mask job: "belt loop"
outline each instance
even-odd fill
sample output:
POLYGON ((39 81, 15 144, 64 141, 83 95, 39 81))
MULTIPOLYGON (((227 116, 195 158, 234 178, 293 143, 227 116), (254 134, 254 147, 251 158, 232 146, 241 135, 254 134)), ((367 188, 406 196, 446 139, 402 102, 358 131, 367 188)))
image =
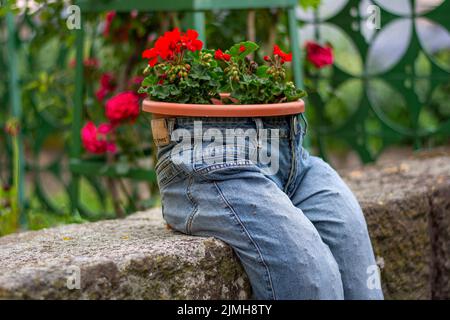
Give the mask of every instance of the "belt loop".
POLYGON ((261 148, 262 145, 261 140, 261 131, 263 128, 263 122, 261 118, 253 118, 254 121, 256 125, 256 129, 257 143, 257 147, 260 148, 261 148))
POLYGON ((174 130, 176 118, 165 118, 166 122, 170 139, 171 142, 172 140, 172 134, 174 130))
POLYGON ((298 133, 298 117, 297 115, 293 115, 291 118, 292 121, 291 122, 293 130, 295 137, 298 133))

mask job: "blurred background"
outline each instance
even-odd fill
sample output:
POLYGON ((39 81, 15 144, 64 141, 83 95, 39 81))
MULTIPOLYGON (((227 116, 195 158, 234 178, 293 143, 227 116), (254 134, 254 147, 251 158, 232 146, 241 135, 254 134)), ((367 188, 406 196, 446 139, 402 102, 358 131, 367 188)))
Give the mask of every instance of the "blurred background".
POLYGON ((156 1, 129 0, 91 1, 0 0, 0 166, 0 236, 21 229, 38 229, 62 223, 69 223, 121 217, 159 204, 158 191, 153 168, 155 161, 148 116, 142 113, 133 125, 120 128, 118 138, 119 152, 113 156, 88 154, 80 144, 80 128, 89 120, 97 124, 105 120, 104 105, 109 98, 120 92, 137 90, 146 62, 140 58, 142 51, 150 46, 160 34, 175 27, 199 29, 207 47, 226 49, 235 43, 247 39, 261 44, 256 61, 261 62, 264 55, 270 53, 275 42, 286 50, 298 50, 301 58, 292 68, 301 70, 301 84, 308 92, 306 115, 309 123, 307 145, 313 154, 320 155, 338 169, 360 166, 381 159, 401 158, 415 150, 449 146, 450 137, 450 2, 439 0, 353 0, 233 1, 207 1, 209 8, 197 12, 186 7, 193 1, 165 1, 164 6, 156 1), (308 41, 333 48, 334 65, 318 69, 308 59, 304 45, 308 41), (290 19, 295 19, 295 32, 289 24, 290 19))

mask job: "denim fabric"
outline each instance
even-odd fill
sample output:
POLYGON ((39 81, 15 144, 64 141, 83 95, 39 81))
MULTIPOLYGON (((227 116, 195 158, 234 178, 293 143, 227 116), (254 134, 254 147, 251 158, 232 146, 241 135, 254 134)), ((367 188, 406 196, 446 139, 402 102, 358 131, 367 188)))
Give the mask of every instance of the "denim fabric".
MULTIPOLYGON (((176 230, 189 235, 215 237, 229 244, 234 250, 249 277, 254 299, 383 299, 381 288, 368 286, 370 271, 376 264, 364 217, 357 201, 352 193, 334 170, 320 158, 312 156, 301 146, 306 131, 296 116, 268 118, 179 118, 170 120, 169 128, 176 131, 183 130, 192 134, 192 138, 184 142, 183 150, 202 155, 200 161, 179 161, 173 151, 181 142, 174 141, 158 150, 157 176, 162 198, 163 216, 167 223, 176 230), (209 129, 224 133, 229 129, 256 130, 256 136, 231 146, 224 142, 214 145, 224 153, 216 153, 207 148, 210 143, 203 141, 201 137, 209 129), (248 160, 248 156, 261 148, 268 149, 279 143, 278 160, 278 170, 271 172, 268 165, 248 160), (267 137, 268 143, 261 145, 259 132, 262 128, 279 129, 267 137), (202 121, 202 130, 194 133, 194 121, 202 121), (231 157, 225 159, 224 154, 231 157), (207 161, 214 158, 215 162, 207 161)), ((262 150, 269 154, 271 150, 262 150)))

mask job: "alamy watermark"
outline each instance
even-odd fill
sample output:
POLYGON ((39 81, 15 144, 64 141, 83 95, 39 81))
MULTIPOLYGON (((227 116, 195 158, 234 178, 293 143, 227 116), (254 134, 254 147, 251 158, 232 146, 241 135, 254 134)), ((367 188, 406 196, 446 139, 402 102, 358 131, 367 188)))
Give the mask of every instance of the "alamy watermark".
POLYGON ((67 276, 66 287, 70 290, 81 289, 81 268, 75 265, 71 265, 67 267, 66 272, 67 276))
POLYGON ((75 5, 71 5, 67 7, 67 12, 66 25, 69 30, 77 30, 81 29, 81 10, 79 6, 75 5))
POLYGON ((171 135, 171 140, 177 142, 171 151, 171 158, 174 163, 178 165, 184 165, 197 167, 202 166, 209 166, 213 165, 224 166, 245 162, 258 165, 267 175, 275 175, 279 169, 279 146, 280 130, 262 128, 258 129, 250 128, 246 129, 240 128, 209 128, 203 131, 203 125, 202 121, 194 121, 193 130, 189 130, 181 128, 175 129, 171 135))
POLYGON ((381 290, 381 271, 384 267, 384 259, 381 257, 377 257, 376 263, 377 264, 368 266, 366 272, 368 276, 366 286, 367 284, 368 289, 373 290, 381 290))
POLYGON ((381 14, 380 7, 376 5, 369 5, 366 9, 366 13, 368 14, 366 22, 366 27, 370 30, 379 30, 381 27, 381 14))

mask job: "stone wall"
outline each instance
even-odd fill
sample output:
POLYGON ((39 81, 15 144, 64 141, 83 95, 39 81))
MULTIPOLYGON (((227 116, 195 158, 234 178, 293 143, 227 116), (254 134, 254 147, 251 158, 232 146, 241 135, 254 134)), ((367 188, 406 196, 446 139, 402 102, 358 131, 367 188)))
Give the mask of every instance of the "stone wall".
POLYGON ((390 165, 365 167, 362 172, 358 170, 343 172, 344 177, 354 191, 363 208, 376 254, 384 260, 384 267, 382 271, 383 285, 386 298, 395 299, 409 299, 450 298, 450 156, 446 154, 436 154, 424 153, 412 159, 390 165))
MULTIPOLYGON (((0 298, 67 299, 245 299, 250 297, 250 287, 246 276, 231 249, 223 243, 212 238, 191 237, 179 234, 165 228, 159 209, 134 214, 123 220, 113 220, 77 225, 69 225, 45 230, 24 232, 0 238, 0 298)), ((365 213, 374 247, 382 267, 382 274, 385 296, 389 299, 450 299, 450 154, 426 154, 391 165, 373 166, 342 173, 359 200, 365 213)))

